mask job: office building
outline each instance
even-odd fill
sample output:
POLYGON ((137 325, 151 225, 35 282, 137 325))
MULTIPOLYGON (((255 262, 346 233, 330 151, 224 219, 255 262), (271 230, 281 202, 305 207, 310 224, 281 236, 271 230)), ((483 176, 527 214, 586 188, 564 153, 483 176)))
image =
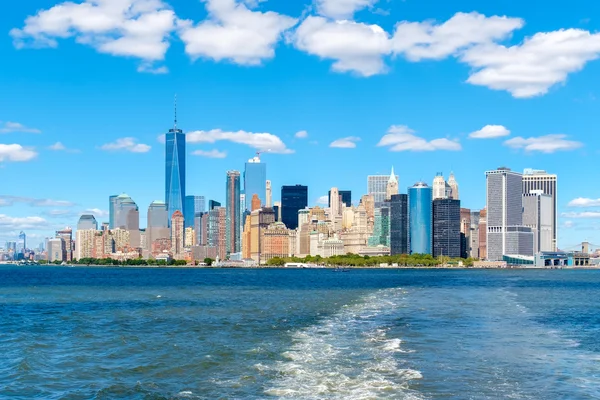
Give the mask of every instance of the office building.
POLYGON ((92 258, 94 255, 94 248, 97 230, 95 229, 79 229, 79 226, 76 232, 75 253, 75 259, 80 260, 84 258, 92 258))
POLYGON ((532 229, 534 236, 534 253, 545 252, 550 252, 554 251, 553 230, 554 213, 553 208, 553 196, 543 193, 543 190, 530 190, 529 193, 523 194, 523 225, 532 229))
POLYGON ((283 222, 288 229, 294 229, 298 228, 298 211, 307 207, 308 205, 308 186, 296 185, 294 186, 282 186, 281 195, 281 222, 283 222))
POLYGON ((178 210, 174 212, 171 218, 171 242, 173 258, 178 259, 182 259, 184 254, 185 240, 185 233, 184 220, 183 213, 178 210))
POLYGON ((479 252, 480 244, 480 234, 479 230, 480 220, 480 211, 471 211, 470 222, 471 223, 470 230, 470 246, 469 257, 476 259, 480 258, 479 252))
POLYGON ((112 195, 110 196, 109 197, 109 229, 113 229, 117 226, 115 226, 115 221, 116 207, 118 195, 112 195))
POLYGON ((405 194, 397 194, 391 196, 390 203, 390 245, 391 255, 409 254, 408 241, 408 196, 405 194))
POLYGON ((260 205, 266 205, 266 194, 267 190, 266 183, 266 164, 261 162, 260 158, 258 156, 249 160, 245 163, 244 178, 244 184, 245 204, 242 210, 251 210, 251 203, 253 195, 256 194, 260 200, 260 205))
MULTIPOLYGON (((347 190, 338 190, 338 193, 341 199, 341 204, 346 206, 347 207, 351 207, 352 205, 352 196, 351 191, 347 190)), ((328 191, 328 207, 331 208, 331 191, 332 190, 328 191)))
POLYGON ((272 198, 272 185, 270 180, 267 180, 266 183, 266 199, 265 203, 266 207, 273 207, 272 198))
POLYGON ((447 183, 450 188, 451 189, 449 198, 456 200, 459 200, 459 188, 458 183, 456 180, 453 172, 451 172, 447 183))
POLYGON ((185 207, 184 222, 186 228, 193 227, 195 215, 198 213, 203 213, 205 210, 205 196, 199 196, 189 195, 185 197, 185 207))
POLYGON ((373 247, 382 246, 389 247, 390 239, 390 208, 387 201, 383 203, 386 205, 375 209, 374 216, 374 228, 372 234, 368 240, 368 246, 373 247))
MULTIPOLYGON (((388 183, 391 179, 391 175, 371 175, 367 177, 367 194, 373 196, 374 206, 376 208, 381 206, 385 200, 387 195, 387 191, 388 183)), ((400 182, 398 176, 394 176, 396 182, 400 182)), ((392 172, 393 174, 393 167, 392 172)))
POLYGON ((147 217, 146 239, 147 249, 151 251, 154 241, 161 239, 170 239, 169 218, 167 206, 165 202, 158 200, 152 202, 148 208, 147 217))
POLYGON ((329 199, 330 217, 333 219, 338 216, 341 215, 341 198, 338 189, 334 187, 328 192, 329 194, 329 199))
POLYGON ((391 174, 388 180, 386 188, 386 196, 385 200, 387 201, 391 200, 391 196, 394 195, 398 194, 398 187, 399 183, 397 177, 395 176, 393 167, 392 166, 391 174))
POLYGON ((209 211, 215 209, 213 208, 221 207, 221 203, 217 201, 213 200, 209 200, 209 207, 208 209, 209 211))
POLYGON ((59 237, 55 238, 49 239, 47 243, 47 256, 49 262, 54 262, 58 261, 61 262, 65 261, 64 257, 65 251, 65 244, 63 240, 59 237))
POLYGON ((73 257, 73 243, 72 230, 69 226, 61 230, 56 231, 56 238, 62 239, 63 243, 63 253, 62 260, 67 262, 72 261, 73 257))
POLYGON ((432 189, 425 182, 419 182, 408 189, 409 223, 409 248, 410 254, 432 254, 432 189))
POLYGON ((461 240, 460 201, 451 199, 437 199, 432 201, 433 221, 432 229, 433 245, 433 256, 437 258, 441 256, 455 258, 461 257, 461 240))
POLYGON ((487 236, 486 240, 487 250, 487 260, 492 261, 502 261, 504 256, 533 256, 533 233, 531 229, 523 226, 523 199, 522 192, 523 188, 522 175, 507 168, 500 168, 493 171, 486 171, 486 178, 487 194, 486 198, 487 218, 487 236))
POLYGON ((174 127, 167 132, 165 136, 165 202, 167 206, 169 221, 171 216, 178 210, 185 215, 186 179, 186 143, 185 135, 182 130, 177 128, 177 118, 175 109, 175 114, 174 127))
POLYGON ((557 240, 558 236, 557 227, 558 229, 557 219, 558 215, 557 200, 557 175, 548 173, 542 170, 529 169, 525 169, 523 175, 523 194, 527 194, 534 190, 542 190, 544 194, 552 196, 552 212, 553 216, 552 223, 552 251, 556 251, 558 248, 557 240))
POLYGON ((452 187, 445 180, 442 173, 437 173, 434 179, 432 187, 432 199, 434 200, 441 199, 445 199, 452 198, 452 187))
POLYGON ((272 223, 262 231, 262 250, 260 256, 260 264, 266 264, 271 259, 277 257, 284 258, 290 256, 290 241, 294 240, 290 236, 290 232, 283 223, 272 223))
POLYGON ((240 228, 241 224, 240 219, 240 175, 239 171, 227 171, 226 190, 226 250, 228 254, 240 252, 241 242, 240 228))
POLYGON ((470 257, 471 247, 471 242, 470 238, 471 232, 471 210, 466 208, 460 208, 460 224, 461 248, 460 257, 465 259, 470 257))
POLYGON ((16 248, 16 252, 22 254, 24 254, 27 247, 26 235, 22 230, 19 234, 16 248))
POLYGON ((81 215, 77 225, 77 230, 97 230, 98 228, 98 224, 96 219, 94 215, 88 214, 83 214, 85 215, 81 215))

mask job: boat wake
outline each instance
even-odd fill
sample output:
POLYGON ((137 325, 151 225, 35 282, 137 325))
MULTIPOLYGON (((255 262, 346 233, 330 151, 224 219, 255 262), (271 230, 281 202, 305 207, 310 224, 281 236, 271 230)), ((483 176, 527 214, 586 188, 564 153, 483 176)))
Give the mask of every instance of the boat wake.
MULTIPOLYGON (((418 393, 409 389, 409 382, 421 378, 420 372, 408 367, 400 357, 403 352, 408 352, 401 347, 402 341, 398 338, 388 337, 390 328, 394 326, 398 310, 402 305, 404 293, 401 289, 385 289, 372 294, 362 299, 360 303, 343 307, 339 312, 315 325, 293 332, 291 347, 283 353, 284 360, 278 362, 270 368, 277 378, 265 392, 268 395, 287 398, 318 399, 373 399, 390 398, 399 399, 420 399, 418 393)), ((265 369, 265 365, 256 365, 260 369, 265 369)))

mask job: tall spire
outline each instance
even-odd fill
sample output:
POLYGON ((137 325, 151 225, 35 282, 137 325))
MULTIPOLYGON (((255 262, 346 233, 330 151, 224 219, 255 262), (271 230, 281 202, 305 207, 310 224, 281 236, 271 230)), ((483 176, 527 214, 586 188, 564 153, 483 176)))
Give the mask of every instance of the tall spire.
POLYGON ((389 182, 397 182, 396 176, 395 176, 394 172, 394 168, 392 165, 391 174, 389 180, 389 182))
POLYGON ((174 130, 177 130, 177 94, 175 94, 174 103, 174 130))

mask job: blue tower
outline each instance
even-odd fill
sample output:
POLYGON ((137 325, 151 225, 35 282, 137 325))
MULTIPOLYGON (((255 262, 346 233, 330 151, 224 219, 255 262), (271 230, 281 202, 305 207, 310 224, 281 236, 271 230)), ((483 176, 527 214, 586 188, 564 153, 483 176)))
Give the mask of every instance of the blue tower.
POLYGON ((409 249, 411 254, 432 254, 432 188, 423 182, 419 182, 408 189, 409 217, 409 249))
POLYGON ((169 220, 175 211, 181 211, 185 216, 185 209, 186 155, 186 150, 185 135, 182 130, 177 128, 176 99, 175 102, 175 114, 174 127, 168 131, 166 135, 165 172, 165 202, 167 205, 169 220))

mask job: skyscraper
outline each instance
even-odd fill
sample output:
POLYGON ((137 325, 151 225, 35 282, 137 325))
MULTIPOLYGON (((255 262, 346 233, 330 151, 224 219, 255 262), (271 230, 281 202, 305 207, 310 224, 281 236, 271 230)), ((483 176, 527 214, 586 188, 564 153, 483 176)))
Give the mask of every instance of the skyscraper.
POLYGON ((97 221, 94 216, 95 215, 88 214, 84 214, 82 215, 81 215, 77 225, 77 230, 96 230, 98 229, 98 225, 97 221))
POLYGON ((386 188, 386 196, 385 200, 388 201, 390 200, 392 195, 394 195, 398 194, 398 187, 399 183, 397 178, 394 174, 394 170, 392 166, 391 174, 388 180, 386 188))
POLYGON ((261 162, 260 158, 258 156, 249 160, 245 163, 244 180, 245 205, 244 210, 251 211, 251 203, 253 195, 256 194, 260 200, 262 206, 266 204, 266 193, 267 189, 266 184, 266 164, 261 162))
POLYGON ((185 239, 185 235, 184 220, 182 212, 178 210, 173 213, 171 220, 171 240, 173 257, 177 259, 181 259, 184 253, 185 239))
POLYGON ((308 186, 296 185, 294 186, 282 186, 281 195, 281 220, 289 230, 298 228, 298 211, 308 206, 308 186))
POLYGON ((557 201, 557 175, 548 173, 542 170, 529 169, 525 169, 523 176, 523 194, 527 194, 534 190, 542 190, 544 194, 550 195, 552 198, 552 211, 553 215, 552 226, 552 251, 556 251, 558 246, 557 241, 557 218, 558 214, 557 201))
POLYGON ((109 197, 109 229, 113 229, 116 227, 115 224, 115 220, 116 206, 118 195, 112 195, 110 196, 109 197))
POLYGON ((460 201, 451 199, 437 199, 432 202, 433 218, 432 234, 433 240, 433 257, 445 256, 455 258, 461 257, 460 205, 460 201))
POLYGON ((495 171, 486 171, 487 194, 486 198, 487 218, 487 236, 486 240, 487 250, 487 259, 491 261, 501 261, 505 255, 533 256, 533 233, 531 229, 523 226, 523 198, 522 194, 523 188, 522 175, 507 168, 499 168, 495 171))
POLYGON ((147 246, 147 250, 151 250, 154 241, 161 239, 166 239, 170 238, 169 221, 167 206, 165 202, 158 200, 152 202, 148 208, 147 217, 146 240, 147 246))
MULTIPOLYGON (((347 190, 338 190, 338 193, 341 199, 341 203, 345 205, 347 206, 345 207, 351 207, 352 205, 352 196, 351 191, 347 190)), ((328 194, 328 207, 331 207, 331 191, 329 191, 328 194)))
MULTIPOLYGON (((375 207, 381 207, 386 198, 388 182, 390 181, 391 177, 390 175, 369 175, 368 178, 367 193, 373 196, 374 202, 375 207)), ((395 178, 398 183, 399 181, 398 176, 396 174, 395 178)), ((393 174, 393 167, 392 172, 393 174)))
POLYGON ((339 194, 339 190, 335 187, 333 187, 329 192, 329 206, 331 215, 333 219, 333 217, 341 215, 341 199, 339 194))
POLYGON ((523 194, 523 224, 531 228, 534 234, 534 253, 543 252, 548 252, 553 251, 553 223, 554 219, 553 208, 553 196, 543 193, 543 190, 530 190, 529 193, 523 194))
POLYGON ((72 249, 73 251, 72 229, 69 227, 67 227, 62 230, 56 232, 56 238, 62 239, 63 244, 63 248, 62 261, 71 261, 73 254, 72 249))
POLYGON ((208 211, 215 209, 213 208, 221 207, 221 203, 217 201, 213 200, 209 200, 209 207, 208 211))
POLYGON ((26 238, 26 234, 22 231, 21 231, 18 238, 17 247, 16 251, 19 253, 23 254, 27 248, 26 238))
POLYGON ((175 211, 180 211, 184 214, 186 190, 185 188, 186 178, 186 148, 185 135, 182 130, 177 128, 177 116, 175 111, 175 116, 174 127, 167 132, 165 136, 165 201, 167 205, 168 215, 172 216, 175 211))
POLYGON ((226 190, 226 249, 227 253, 238 253, 241 247, 240 226, 240 175, 239 171, 227 171, 226 190))
POLYGON ((201 213, 205 211, 205 196, 199 196, 189 195, 185 197, 185 209, 184 220, 186 228, 194 226, 194 218, 197 213, 201 213))
POLYGON ((130 239, 129 245, 135 248, 139 248, 141 244, 139 225, 139 209, 137 205, 129 195, 125 194, 120 194, 115 201, 115 209, 114 226, 112 229, 120 228, 129 231, 130 239))
POLYGON ((409 221, 409 249, 411 254, 432 254, 432 190, 425 182, 419 182, 408 189, 409 221))
MULTIPOLYGON (((444 177, 443 177, 442 173, 437 173, 432 186, 433 189, 432 200, 441 199, 453 198, 453 190, 449 183, 445 181, 444 177)), ((458 186, 456 186, 456 187, 458 191, 458 186)))
POLYGON ((406 194, 396 194, 391 196, 390 203, 390 245, 391 255, 407 254, 409 253, 408 242, 408 197, 406 194))
POLYGON ((272 201, 272 187, 271 182, 272 181, 268 180, 266 182, 266 199, 265 203, 266 207, 271 207, 273 206, 272 201))
POLYGON ((451 172, 447 183, 451 190, 451 193, 450 198, 451 198, 455 200, 459 200, 459 188, 458 183, 456 180, 453 172, 451 172))

